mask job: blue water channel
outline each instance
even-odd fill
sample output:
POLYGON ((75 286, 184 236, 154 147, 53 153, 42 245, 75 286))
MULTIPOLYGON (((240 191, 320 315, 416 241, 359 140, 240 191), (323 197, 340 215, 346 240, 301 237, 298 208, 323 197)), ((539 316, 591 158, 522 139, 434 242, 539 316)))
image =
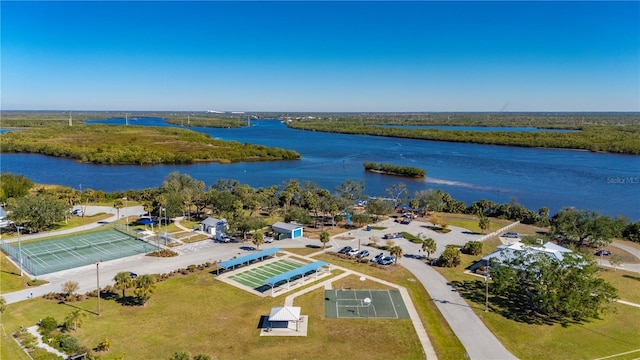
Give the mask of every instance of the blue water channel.
MULTIPOLYGON (((620 155, 575 151, 470 144, 326 133, 291 129, 277 120, 257 120, 251 122, 252 126, 235 129, 203 128, 191 128, 217 138, 296 150, 303 159, 291 161, 235 163, 231 164, 157 165, 151 166, 82 164, 71 160, 31 154, 1 154, 0 161, 2 171, 22 174, 38 183, 49 183, 111 191, 157 187, 171 171, 186 173, 210 185, 221 179, 234 179, 254 187, 263 187, 283 184, 286 180, 312 181, 324 188, 332 190, 347 179, 364 180, 365 193, 374 196, 386 196, 385 189, 398 182, 404 182, 412 194, 417 190, 440 189, 469 204, 475 200, 486 199, 501 203, 514 199, 528 208, 537 209, 543 206, 549 207, 553 213, 564 207, 572 207, 591 210, 611 215, 623 215, 633 220, 640 220, 640 156, 620 155), (361 163, 366 161, 381 162, 423 168, 427 173, 426 179, 410 179, 365 172, 361 163)), ((128 119, 129 125, 168 126, 162 119, 152 118, 128 119)), ((125 124, 125 119, 98 120, 93 123, 125 124)))

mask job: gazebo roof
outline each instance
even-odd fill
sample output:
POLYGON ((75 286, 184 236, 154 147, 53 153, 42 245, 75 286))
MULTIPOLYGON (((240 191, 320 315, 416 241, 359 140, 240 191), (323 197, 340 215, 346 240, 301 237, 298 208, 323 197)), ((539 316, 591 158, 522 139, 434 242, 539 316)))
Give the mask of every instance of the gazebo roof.
POLYGON ((300 316, 301 308, 299 307, 285 306, 283 307, 273 307, 269 316, 269 321, 296 321, 300 320, 300 316))

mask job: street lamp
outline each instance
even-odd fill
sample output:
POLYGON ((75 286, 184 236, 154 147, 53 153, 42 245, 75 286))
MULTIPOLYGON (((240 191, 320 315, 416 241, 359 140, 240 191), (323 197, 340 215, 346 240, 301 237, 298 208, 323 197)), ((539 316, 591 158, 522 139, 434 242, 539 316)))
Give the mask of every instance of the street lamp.
POLYGON ((128 199, 127 197, 123 197, 123 199, 125 202, 125 214, 126 228, 127 234, 129 231, 128 214, 128 199))
POLYGON ((99 278, 99 267, 100 261, 97 261, 95 262, 96 266, 97 285, 97 291, 98 307, 98 311, 97 315, 100 316, 100 302, 101 292, 99 278))
POLYGON ((25 228, 22 226, 16 226, 16 227, 18 234, 19 254, 19 259, 20 275, 22 278, 23 274, 23 261, 21 249, 21 236, 20 231, 25 228))
POLYGON ((164 235, 165 239, 165 246, 167 243, 168 229, 167 216, 166 212, 166 208, 162 208, 163 213, 164 211, 165 227, 165 231, 164 235))
POLYGON ((487 265, 485 269, 485 287, 486 285, 485 292, 485 312, 488 312, 489 308, 488 291, 488 286, 489 270, 489 266, 487 265))

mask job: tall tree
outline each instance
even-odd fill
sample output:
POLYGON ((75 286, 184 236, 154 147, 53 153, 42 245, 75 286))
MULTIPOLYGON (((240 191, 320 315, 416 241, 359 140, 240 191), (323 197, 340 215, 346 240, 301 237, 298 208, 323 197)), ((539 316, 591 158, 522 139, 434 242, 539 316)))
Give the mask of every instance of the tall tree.
POLYGON ((253 235, 252 243, 255 245, 256 245, 256 249, 259 249, 259 246, 263 244, 264 244, 264 236, 262 232, 260 231, 256 231, 253 235))
POLYGON ((401 258, 403 254, 403 250, 401 246, 397 245, 395 245, 389 249, 390 253, 391 256, 395 257, 395 262, 398 263, 399 259, 400 256, 401 258))
POLYGON ((565 253, 561 261, 540 252, 522 251, 498 258, 492 259, 490 266, 490 272, 493 283, 493 293, 503 297, 524 315, 546 318, 556 321, 565 321, 569 320, 580 321, 590 318, 595 318, 607 308, 609 303, 617 298, 617 290, 597 275, 598 269, 595 262, 572 253, 565 253))
POLYGON ((478 225, 482 231, 483 235, 490 227, 490 219, 482 214, 479 217, 478 225))
POLYGON ((330 235, 328 232, 324 231, 320 234, 320 238, 319 238, 323 245, 323 250, 326 246, 326 242, 327 244, 330 240, 330 235))
POLYGON ((336 192, 343 198, 347 200, 351 205, 353 202, 362 198, 362 194, 364 190, 364 184, 363 180, 355 181, 351 179, 347 179, 346 181, 336 188, 336 192))
POLYGON ((586 246, 605 246, 611 243, 612 236, 614 235, 614 221, 609 217, 590 211, 568 208, 562 210, 552 218, 551 232, 560 243, 569 243, 574 245, 579 248, 586 246))
POLYGON ((156 283, 154 277, 148 274, 144 274, 137 277, 134 282, 135 288, 134 293, 138 298, 140 302, 144 305, 155 291, 156 287, 156 283))
POLYGON ((396 206, 400 204, 404 204, 407 200, 408 192, 406 184, 399 182, 401 183, 394 184, 385 190, 389 197, 394 200, 394 205, 396 206))
POLYGON ((58 199, 54 196, 46 194, 32 195, 31 194, 20 198, 15 201, 15 205, 12 210, 12 217, 14 222, 23 226, 30 232, 36 232, 49 229, 53 227, 55 223, 63 220, 65 214, 68 210, 68 205, 63 201, 58 199))
POLYGON ((436 241, 432 238, 428 238, 423 240, 421 245, 422 251, 423 251, 427 252, 428 256, 429 259, 431 255, 431 254, 435 252, 437 249, 437 245, 436 241))
POLYGON ((125 290, 133 286, 133 280, 131 277, 130 272, 124 271, 125 272, 120 272, 115 275, 114 280, 115 282, 114 287, 119 290, 122 290, 122 297, 125 297, 125 290))

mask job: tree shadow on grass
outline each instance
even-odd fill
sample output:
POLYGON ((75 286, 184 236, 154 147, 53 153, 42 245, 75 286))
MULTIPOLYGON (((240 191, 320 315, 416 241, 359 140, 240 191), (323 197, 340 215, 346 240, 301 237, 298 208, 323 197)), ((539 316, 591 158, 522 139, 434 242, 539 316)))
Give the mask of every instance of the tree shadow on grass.
POLYGON ((630 275, 624 274, 626 275, 622 275, 622 277, 627 278, 638 281, 640 281, 640 276, 636 276, 630 275))
MULTIPOLYGON (((492 294, 491 283, 489 289, 489 308, 491 312, 497 313, 508 319, 529 324, 544 325, 549 325, 560 324, 563 326, 567 326, 571 324, 580 324, 585 322, 566 318, 562 318, 550 316, 537 312, 526 302, 524 298, 514 295, 510 297, 501 296, 492 294)), ((485 304, 486 294, 486 285, 484 281, 480 280, 476 280, 470 281, 467 280, 463 281, 452 281, 451 286, 465 299, 478 304, 485 304)))
POLYGON ((120 297, 115 301, 118 303, 124 306, 140 306, 144 305, 140 298, 133 296, 123 296, 125 297, 120 297))

